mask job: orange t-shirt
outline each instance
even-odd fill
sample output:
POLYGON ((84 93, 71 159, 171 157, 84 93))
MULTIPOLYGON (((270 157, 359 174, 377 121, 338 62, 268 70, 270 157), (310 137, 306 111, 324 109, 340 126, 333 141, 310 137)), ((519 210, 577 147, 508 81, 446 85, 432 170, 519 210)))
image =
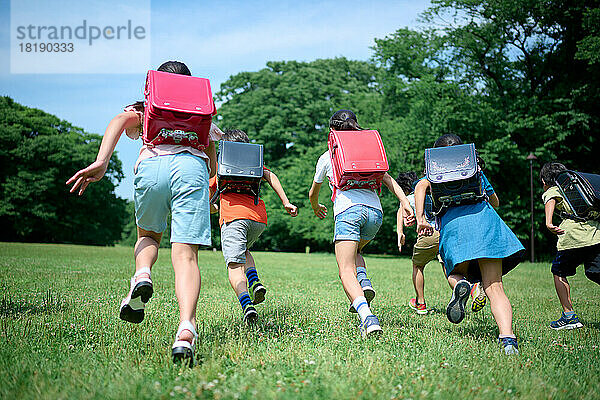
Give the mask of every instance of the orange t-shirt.
MULTIPOLYGON (((267 224, 267 214, 265 205, 263 200, 261 198, 256 206, 254 203, 254 198, 252 195, 229 192, 221 194, 220 198, 219 209, 220 216, 219 223, 221 226, 225 223, 241 219, 247 219, 267 224)), ((216 175, 210 179, 210 188, 212 194, 217 190, 217 178, 216 175)))

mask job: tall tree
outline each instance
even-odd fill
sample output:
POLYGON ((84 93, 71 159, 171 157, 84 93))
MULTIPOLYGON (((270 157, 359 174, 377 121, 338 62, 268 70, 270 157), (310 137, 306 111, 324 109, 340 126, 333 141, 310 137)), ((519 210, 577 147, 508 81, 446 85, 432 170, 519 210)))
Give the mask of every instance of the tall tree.
POLYGON ((111 159, 105 179, 89 187, 84 197, 70 195, 65 182, 74 172, 94 160, 102 136, 87 133, 63 120, 39 110, 23 106, 6 97, 0 97, 0 223, 3 227, 0 240, 13 241, 62 242, 106 245, 115 243, 120 239, 123 226, 127 217, 125 200, 116 197, 114 193, 115 186, 123 177, 120 160, 115 155, 111 159))

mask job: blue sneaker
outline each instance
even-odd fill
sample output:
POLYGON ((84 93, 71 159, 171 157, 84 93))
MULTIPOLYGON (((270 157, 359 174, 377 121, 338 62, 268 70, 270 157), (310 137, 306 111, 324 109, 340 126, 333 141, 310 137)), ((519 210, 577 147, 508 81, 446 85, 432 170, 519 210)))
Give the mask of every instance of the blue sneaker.
POLYGON ((453 291, 451 300, 448 305, 446 312, 448 320, 453 323, 457 324, 463 320, 465 315, 465 306, 469 297, 471 287, 470 283, 465 280, 460 280, 456 285, 453 291))
POLYGON ((499 343, 503 345, 505 354, 508 355, 515 355, 519 354, 517 339, 516 338, 508 337, 499 338, 501 337, 498 338, 499 343))
POLYGON ((362 337, 365 338, 375 336, 380 336, 383 332, 380 326, 378 318, 373 315, 371 315, 366 318, 364 322, 359 325, 359 329, 362 337))
POLYGON ((577 314, 570 317, 566 317, 564 311, 559 319, 550 323, 550 328, 557 330, 568 329, 566 330, 581 328, 583 326, 579 320, 577 314))
MULTIPOLYGON (((368 279, 364 279, 359 282, 363 291, 365 297, 370 308, 371 301, 374 299, 375 295, 375 291, 372 286, 371 281, 368 279)), ((351 303, 349 310, 350 313, 357 313, 357 312, 352 304, 351 303)))

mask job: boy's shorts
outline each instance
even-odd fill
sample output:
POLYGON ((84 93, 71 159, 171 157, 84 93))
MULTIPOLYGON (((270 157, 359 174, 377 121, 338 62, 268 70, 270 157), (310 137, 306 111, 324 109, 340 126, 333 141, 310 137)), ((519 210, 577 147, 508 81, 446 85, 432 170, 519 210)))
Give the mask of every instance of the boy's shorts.
POLYGON ((171 212, 171 242, 204 245, 211 245, 208 176, 208 168, 204 159, 187 152, 183 152, 178 154, 157 156, 142 160, 137 167, 134 182, 135 192, 134 196, 136 220, 137 226, 145 230, 161 233, 166 229, 169 212, 171 212))
POLYGON ((585 273, 588 278, 593 281, 600 284, 600 244, 596 244, 596 245, 558 251, 553 261, 551 270, 554 276, 565 277, 576 275, 576 269, 579 265, 584 264, 585 273))
POLYGON ((383 214, 380 210, 360 204, 352 206, 335 216, 334 237, 334 242, 344 240, 354 241, 367 240, 372 240, 381 227, 383 214))
POLYGON ((227 266, 231 263, 235 263, 246 264, 246 253, 259 237, 266 228, 266 224, 248 219, 240 219, 225 223, 221 227, 221 242, 223 255, 227 266))
POLYGON ((439 255, 439 239, 440 235, 438 230, 434 230, 434 232, 431 236, 427 236, 423 235, 418 237, 413 249, 412 261, 414 265, 420 266, 424 266, 431 261, 437 259, 441 262, 441 258, 439 255))

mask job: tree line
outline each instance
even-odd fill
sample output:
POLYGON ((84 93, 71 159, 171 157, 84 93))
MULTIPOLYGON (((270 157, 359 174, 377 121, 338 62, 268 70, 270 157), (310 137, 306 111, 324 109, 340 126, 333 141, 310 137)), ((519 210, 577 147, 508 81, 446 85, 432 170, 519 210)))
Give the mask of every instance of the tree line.
MULTIPOLYGON (((270 225, 256 246, 263 249, 302 251, 308 246, 313 250, 330 251, 333 225, 331 214, 325 222, 314 217, 307 198, 317 158, 326 150, 329 116, 340 107, 354 110, 362 126, 381 131, 393 175, 411 170, 423 173, 423 150, 444 133, 457 133, 466 142, 474 142, 486 164, 486 173, 502 201, 498 212, 527 246, 529 235, 529 164, 525 157, 532 152, 539 158, 534 165, 535 234, 537 249, 549 254, 554 248, 554 238, 545 232, 540 182, 537 173, 542 163, 558 159, 572 169, 598 173, 598 142, 600 86, 600 9, 598 1, 496 0, 435 0, 421 16, 421 29, 403 28, 375 41, 370 61, 355 61, 342 58, 316 60, 311 62, 272 61, 259 71, 237 73, 222 84, 215 97, 221 104, 217 124, 222 128, 244 129, 253 140, 265 146, 265 164, 279 176, 292 202, 300 206, 300 215, 292 220, 282 209, 276 195, 267 188, 261 193, 267 205, 270 225)), ((111 244, 134 237, 131 206, 114 196, 114 187, 122 177, 120 161, 114 156, 107 179, 89 188, 95 190, 82 198, 65 196, 64 177, 94 158, 100 138, 38 110, 28 109, 4 97, 0 103, 0 199, 0 219, 8 228, 1 240, 111 244), (94 219, 84 234, 77 233, 78 218, 89 221, 89 209, 95 209, 94 219)), ((395 230, 396 200, 384 190, 382 196, 384 224, 368 251, 382 253, 397 253, 395 230)), ((213 232, 218 246, 218 226, 215 219, 213 232)), ((325 190, 321 201, 327 204, 330 193, 325 190)))

